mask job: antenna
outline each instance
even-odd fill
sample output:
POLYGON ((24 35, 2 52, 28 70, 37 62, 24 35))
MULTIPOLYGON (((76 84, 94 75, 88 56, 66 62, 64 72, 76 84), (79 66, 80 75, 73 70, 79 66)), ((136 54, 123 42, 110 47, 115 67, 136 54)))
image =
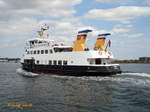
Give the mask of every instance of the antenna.
POLYGON ((48 30, 49 28, 50 27, 45 24, 44 26, 41 26, 41 31, 38 31, 38 33, 40 37, 40 38, 44 39, 45 38, 44 33, 44 31, 48 30))
POLYGON ((40 30, 45 31, 49 29, 49 25, 48 27, 46 24, 40 28, 42 29, 40 30))

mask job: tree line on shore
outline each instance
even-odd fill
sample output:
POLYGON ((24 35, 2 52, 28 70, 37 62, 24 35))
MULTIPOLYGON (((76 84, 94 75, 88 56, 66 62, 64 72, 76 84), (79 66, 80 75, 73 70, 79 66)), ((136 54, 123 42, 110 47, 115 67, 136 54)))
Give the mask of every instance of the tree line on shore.
POLYGON ((132 60, 114 60, 111 62, 116 63, 146 63, 144 61, 140 60, 136 60, 130 59, 132 60))
POLYGON ((20 58, 0 58, 0 62, 16 62, 20 61, 20 58))

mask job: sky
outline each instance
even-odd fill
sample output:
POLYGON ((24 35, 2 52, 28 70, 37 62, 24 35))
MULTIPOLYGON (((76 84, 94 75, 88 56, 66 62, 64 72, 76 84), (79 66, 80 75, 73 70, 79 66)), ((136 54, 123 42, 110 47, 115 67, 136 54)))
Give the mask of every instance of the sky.
POLYGON ((29 39, 38 37, 37 31, 40 30, 40 26, 46 24, 50 26, 48 33, 50 37, 49 38, 59 42, 62 41, 67 44, 71 45, 74 40, 76 36, 78 31, 85 28, 89 28, 93 30, 93 32, 89 33, 87 42, 86 43, 87 47, 93 48, 98 34, 103 33, 111 33, 111 36, 107 37, 107 41, 110 39, 112 44, 110 50, 112 51, 116 59, 137 59, 142 56, 150 56, 150 0, 0 0, 0 57, 21 57, 25 49, 26 41, 29 39))

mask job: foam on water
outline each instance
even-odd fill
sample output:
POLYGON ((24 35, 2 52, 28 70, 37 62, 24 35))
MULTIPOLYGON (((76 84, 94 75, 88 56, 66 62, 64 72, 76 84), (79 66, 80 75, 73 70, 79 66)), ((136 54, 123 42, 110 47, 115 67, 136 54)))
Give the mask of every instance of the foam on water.
POLYGON ((37 77, 39 74, 34 73, 25 71, 25 70, 20 69, 22 68, 18 68, 16 71, 16 73, 20 74, 27 77, 37 77))
POLYGON ((116 75, 121 75, 126 76, 124 75, 129 76, 136 76, 141 77, 150 78, 150 74, 146 73, 121 73, 123 74, 118 74, 116 75))
MULTIPOLYGON (((97 76, 84 76, 80 77, 70 76, 62 76, 52 75, 48 77, 60 78, 65 79, 82 80, 97 81, 110 81, 121 82, 125 82, 135 84, 144 84, 142 85, 150 84, 150 74, 146 73, 121 73, 123 74, 119 74, 112 76, 105 77, 99 76, 95 77, 97 76)), ((24 74, 28 74, 28 72, 24 71, 22 71, 19 69, 20 72, 24 74)), ((38 73, 37 75, 39 75, 38 73)))
POLYGON ((119 74, 112 76, 105 77, 97 76, 98 77, 92 76, 85 76, 81 77, 69 76, 70 77, 66 76, 50 76, 53 77, 58 78, 69 79, 73 79, 77 80, 75 79, 82 80, 97 81, 113 81, 122 83, 122 82, 135 84, 136 85, 142 85, 140 84, 145 85, 150 85, 150 74, 144 73, 122 73, 124 74, 119 74), (137 78, 139 77, 143 77, 144 78, 137 78), (134 76, 135 77, 130 77, 130 76, 134 76), (138 77, 136 77, 137 75, 138 77))

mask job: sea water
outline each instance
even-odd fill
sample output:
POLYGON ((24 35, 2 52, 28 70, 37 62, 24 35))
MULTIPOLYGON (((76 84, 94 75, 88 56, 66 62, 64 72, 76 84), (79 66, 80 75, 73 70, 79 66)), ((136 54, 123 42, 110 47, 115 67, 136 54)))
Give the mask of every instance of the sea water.
POLYGON ((121 64, 121 69, 122 67, 123 73, 119 74, 109 77, 78 77, 56 76, 41 75, 34 78, 28 78, 23 76, 16 73, 16 69, 21 67, 19 63, 0 63, 0 112, 150 112, 150 64, 121 64))

